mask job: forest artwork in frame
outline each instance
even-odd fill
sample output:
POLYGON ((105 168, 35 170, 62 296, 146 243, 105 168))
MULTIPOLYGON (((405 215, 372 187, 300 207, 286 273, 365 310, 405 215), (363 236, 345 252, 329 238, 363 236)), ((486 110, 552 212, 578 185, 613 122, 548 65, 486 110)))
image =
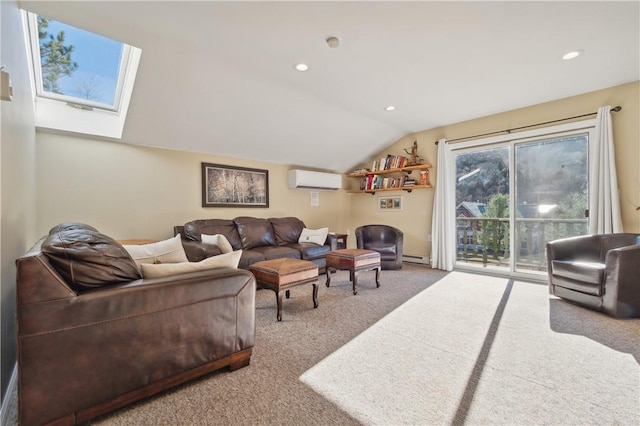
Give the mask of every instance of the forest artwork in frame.
POLYGON ((202 207, 240 207, 269 208, 269 199, 268 170, 256 169, 208 163, 202 163, 202 207))

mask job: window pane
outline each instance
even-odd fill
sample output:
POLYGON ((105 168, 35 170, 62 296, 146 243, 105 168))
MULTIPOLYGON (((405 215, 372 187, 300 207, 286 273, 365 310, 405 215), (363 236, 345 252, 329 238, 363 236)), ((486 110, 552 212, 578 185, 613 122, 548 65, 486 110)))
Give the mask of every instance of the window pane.
POLYGON ((64 95, 86 101, 91 101, 114 106, 118 85, 118 81, 123 52, 124 44, 47 18, 38 17, 38 31, 42 76, 42 89, 44 93, 64 95))
POLYGON ((509 147, 498 148, 477 150, 456 156, 456 215, 457 237, 457 261, 484 267, 509 268, 509 147))
POLYGON ((516 204, 517 208, 516 221, 516 270, 534 270, 547 271, 545 252, 546 242, 561 238, 585 234, 587 230, 587 220, 584 213, 588 206, 588 134, 580 134, 566 137, 549 139, 517 144, 515 148, 516 178, 516 204))

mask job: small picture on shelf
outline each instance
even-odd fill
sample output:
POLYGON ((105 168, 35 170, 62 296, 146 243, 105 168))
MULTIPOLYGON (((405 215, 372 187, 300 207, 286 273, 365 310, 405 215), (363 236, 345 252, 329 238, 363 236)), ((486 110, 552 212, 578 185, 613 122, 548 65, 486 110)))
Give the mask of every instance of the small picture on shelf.
POLYGON ((378 211, 402 211, 402 196, 396 196, 394 197, 378 197, 378 211))

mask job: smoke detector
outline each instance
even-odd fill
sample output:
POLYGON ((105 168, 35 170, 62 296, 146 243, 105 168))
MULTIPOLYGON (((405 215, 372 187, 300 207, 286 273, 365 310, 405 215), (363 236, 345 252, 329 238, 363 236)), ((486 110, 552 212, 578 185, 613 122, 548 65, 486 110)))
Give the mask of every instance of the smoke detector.
POLYGON ((340 42, 338 38, 333 36, 330 37, 326 39, 327 45, 331 48, 335 48, 339 47, 340 42))

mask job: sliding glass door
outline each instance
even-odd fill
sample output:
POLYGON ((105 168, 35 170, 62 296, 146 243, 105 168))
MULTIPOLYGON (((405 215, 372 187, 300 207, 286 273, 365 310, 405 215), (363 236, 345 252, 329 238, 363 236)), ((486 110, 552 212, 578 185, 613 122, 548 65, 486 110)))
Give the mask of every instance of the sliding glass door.
POLYGON ((479 269, 504 274, 545 276, 547 268, 545 244, 553 239, 586 234, 588 230, 586 214, 588 206, 588 152, 589 130, 581 130, 510 140, 499 140, 492 143, 480 143, 461 145, 452 149, 455 174, 455 202, 457 250, 456 267, 464 269, 479 269))
POLYGON ((515 144, 515 171, 516 175, 515 196, 515 271, 548 271, 545 254, 546 242, 561 238, 587 234, 588 228, 586 213, 588 206, 588 134, 584 133, 565 137, 551 138, 515 144))

